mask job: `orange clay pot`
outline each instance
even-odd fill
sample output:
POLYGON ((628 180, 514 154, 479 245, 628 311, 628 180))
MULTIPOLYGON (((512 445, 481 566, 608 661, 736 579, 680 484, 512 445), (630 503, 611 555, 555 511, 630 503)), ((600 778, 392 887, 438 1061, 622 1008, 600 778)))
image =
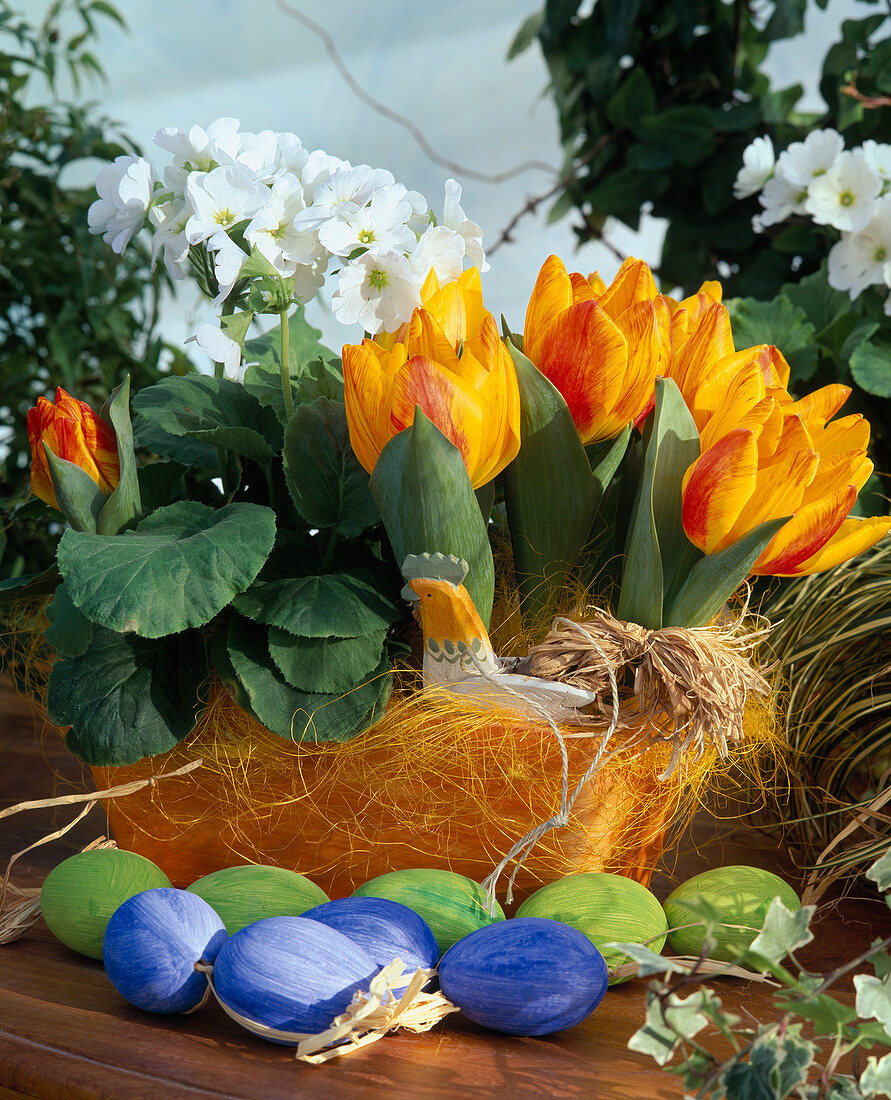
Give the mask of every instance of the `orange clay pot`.
MULTIPOLYGON (((119 845, 154 860, 179 887, 222 867, 248 862, 280 865, 306 874, 332 897, 344 896, 369 879, 392 870, 413 867, 441 867, 482 881, 518 839, 559 810, 563 777, 562 756, 552 731, 515 720, 489 724, 427 714, 419 702, 398 702, 375 728, 345 744, 296 744, 267 732, 218 691, 198 729, 172 753, 125 767, 92 769, 99 790, 137 779, 160 778, 136 793, 105 802, 111 831, 119 845), (203 765, 181 778, 160 776, 200 757, 203 765)), ((587 785, 575 803, 568 826, 550 831, 537 843, 516 877, 515 894, 520 900, 543 884, 568 873, 603 870, 624 874, 646 884, 660 858, 670 827, 684 808, 688 790, 685 779, 657 780, 667 757, 655 749, 640 759, 617 757, 587 785)), ((587 738, 567 741, 569 792, 587 769, 597 742, 587 738)))

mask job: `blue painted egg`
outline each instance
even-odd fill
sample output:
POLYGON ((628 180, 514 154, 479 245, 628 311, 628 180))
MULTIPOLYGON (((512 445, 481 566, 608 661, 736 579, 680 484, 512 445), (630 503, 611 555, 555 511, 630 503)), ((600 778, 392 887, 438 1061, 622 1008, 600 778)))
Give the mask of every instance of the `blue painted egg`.
POLYGON ((542 918, 515 918, 502 923, 496 923, 472 932, 449 949, 439 964, 439 977, 443 994, 470 1019, 490 1029, 516 1035, 544 1035, 570 1028, 585 1019, 601 1001, 608 986, 608 969, 599 951, 583 933, 558 921, 542 918))
POLYGON ((195 962, 202 961, 212 963, 227 937, 223 922, 208 904, 193 894, 173 888, 158 888, 141 892, 120 905, 109 920, 103 940, 103 959, 107 973, 115 989, 130 1003, 144 1010, 156 1013, 176 1013, 188 1011, 199 1004, 208 989, 205 974, 194 970, 195 962))
POLYGON ((304 918, 316 920, 342 933, 366 950, 381 968, 390 964, 396 959, 401 959, 410 973, 420 968, 435 968, 440 955, 436 939, 427 923, 413 910, 393 900, 370 897, 348 897, 327 902, 302 914, 304 918))
POLYGON ((219 999, 232 1010, 253 1021, 278 1030, 295 1032, 316 1033, 328 1027, 336 1016, 345 1011, 355 991, 367 989, 380 968, 368 952, 338 931, 319 922, 301 917, 280 916, 263 919, 247 926, 229 939, 221 949, 214 965, 214 985, 219 999))

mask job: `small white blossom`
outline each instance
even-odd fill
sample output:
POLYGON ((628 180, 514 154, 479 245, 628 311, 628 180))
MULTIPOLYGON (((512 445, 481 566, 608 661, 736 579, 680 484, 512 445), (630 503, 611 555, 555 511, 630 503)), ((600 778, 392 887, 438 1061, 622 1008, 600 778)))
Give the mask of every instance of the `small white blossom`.
POLYGON ((339 273, 338 286, 332 297, 332 313, 343 324, 359 324, 372 335, 382 331, 392 331, 411 317, 413 310, 421 304, 419 285, 405 256, 395 251, 375 252, 369 251, 344 266, 339 273))
POLYGON ((251 219, 268 200, 269 190, 259 183, 244 165, 218 167, 205 174, 194 173, 188 177, 186 187, 186 198, 194 211, 186 226, 186 235, 190 244, 196 244, 242 221, 251 219))
POLYGON ((301 171, 300 177, 307 203, 311 204, 314 200, 317 190, 338 170, 352 168, 350 162, 330 155, 320 149, 310 152, 301 171))
POLYGON ((96 187, 99 199, 90 205, 88 212, 88 225, 91 233, 102 236, 116 254, 122 254, 132 237, 144 224, 153 194, 154 177, 151 165, 145 158, 130 156, 119 156, 110 164, 104 166, 98 173, 96 187))
POLYGON ((308 161, 309 153, 295 134, 288 132, 277 133, 277 159, 276 166, 278 174, 296 176, 298 180, 308 161))
POLYGON ((240 368, 242 356, 242 350, 239 344, 233 340, 218 326, 210 323, 203 323, 198 326, 195 334, 187 339, 185 343, 196 342, 206 353, 212 361, 223 364, 225 377, 234 381, 240 381, 240 368))
POLYGON ((776 173, 765 185, 758 199, 764 211, 757 217, 761 227, 777 224, 791 215, 804 212, 804 203, 807 197, 807 190, 800 185, 791 183, 783 176, 776 173))
POLYGON ((278 135, 269 129, 258 133, 247 132, 240 134, 237 148, 234 153, 221 157, 221 164, 230 163, 246 167, 259 182, 270 182, 277 173, 279 158, 279 146, 278 135))
POLYGON ((315 185, 312 204, 317 211, 331 215, 344 214, 365 206, 377 191, 393 184, 395 180, 391 173, 384 169, 374 169, 367 165, 337 169, 323 183, 315 185))
POLYGON ((214 262, 214 275, 218 284, 218 293, 212 302, 218 306, 229 294, 238 280, 241 268, 247 257, 246 253, 232 240, 225 231, 221 230, 205 241, 206 247, 214 262))
POLYGON ((431 226, 420 237, 415 248, 409 256, 411 267, 421 286, 432 268, 435 272, 441 285, 457 279, 463 270, 463 261, 465 254, 465 240, 458 232, 445 226, 431 226))
POLYGON ((327 220, 318 230, 318 240, 332 253, 339 256, 348 256, 358 248, 386 251, 393 250, 405 253, 415 246, 417 237, 407 224, 413 213, 411 203, 401 196, 400 189, 392 186, 385 186, 374 193, 367 204, 358 209, 350 209, 351 203, 342 204, 340 214, 327 220))
POLYGON ((839 230, 856 233, 863 229, 871 219, 875 203, 881 191, 881 180, 877 173, 870 167, 862 153, 854 151, 846 151, 839 154, 832 168, 809 186, 805 208, 818 224, 830 225, 839 230))
POLYGON ((159 129, 154 136, 155 143, 173 154, 173 166, 181 169, 207 172, 220 165, 221 158, 231 161, 239 145, 239 120, 232 118, 220 118, 211 123, 206 129, 196 125, 186 131, 171 127, 159 129))
POLYGON ((442 225, 459 233, 465 240, 465 255, 470 265, 478 268, 480 272, 489 271, 490 265, 486 262, 482 244, 482 229, 478 224, 466 218, 460 203, 462 188, 455 179, 448 179, 445 185, 442 225))
POLYGON ((255 247, 285 276, 293 276, 297 263, 312 263, 319 257, 320 249, 315 235, 309 232, 297 232, 294 227, 295 219, 305 208, 302 186, 294 175, 280 177, 267 193, 266 202, 249 223, 244 234, 246 240, 251 247, 255 247))
POLYGON ((733 188, 734 198, 743 199, 760 191, 773 173, 775 164, 774 149, 769 135, 756 138, 743 152, 743 166, 738 173, 733 188))
POLYGON ((829 128, 813 131, 801 142, 792 143, 777 159, 777 172, 785 177, 790 183, 808 187, 832 168, 844 147, 844 140, 837 131, 829 128))
POLYGON ((185 226, 191 213, 190 208, 179 198, 175 196, 168 201, 154 205, 149 212, 149 219, 155 230, 152 239, 152 265, 156 263, 159 254, 163 253, 164 264, 169 275, 175 279, 183 279, 185 275, 185 264, 188 254, 189 244, 185 234, 185 226))
POLYGON ((883 193, 888 190, 889 184, 891 184, 891 145, 879 143, 870 139, 863 142, 861 150, 867 163, 878 175, 882 181, 883 193))
POLYGON ((845 236, 831 248, 828 259, 828 282, 834 289, 848 291, 852 300, 856 299, 867 286, 887 283, 886 271, 891 263, 891 194, 876 201, 873 219, 858 233, 845 236))

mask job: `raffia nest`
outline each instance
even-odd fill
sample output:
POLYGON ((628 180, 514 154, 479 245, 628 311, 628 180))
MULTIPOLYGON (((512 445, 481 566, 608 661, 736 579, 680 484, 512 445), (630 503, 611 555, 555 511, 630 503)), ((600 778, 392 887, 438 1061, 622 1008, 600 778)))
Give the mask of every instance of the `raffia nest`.
POLYGON ((636 745, 642 750, 656 743, 672 742, 672 753, 665 775, 669 775, 688 752, 698 757, 710 746, 724 759, 730 746, 739 743, 745 738, 744 717, 747 704, 753 697, 768 698, 772 686, 752 661, 752 653, 771 628, 763 619, 747 620, 744 613, 730 623, 702 628, 670 627, 652 630, 619 620, 604 610, 588 607, 595 614, 580 621, 557 619, 543 642, 531 649, 522 670, 532 675, 555 680, 596 692, 599 715, 605 722, 613 718, 610 669, 619 685, 620 703, 615 730, 632 734, 624 748, 636 745))

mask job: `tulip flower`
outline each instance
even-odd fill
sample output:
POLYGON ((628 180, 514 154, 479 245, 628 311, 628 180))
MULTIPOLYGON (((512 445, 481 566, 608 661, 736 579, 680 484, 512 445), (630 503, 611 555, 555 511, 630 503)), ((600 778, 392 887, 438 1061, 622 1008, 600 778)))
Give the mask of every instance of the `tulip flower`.
POLYGON ((343 348, 346 411, 352 447, 361 465, 371 474, 385 444, 412 423, 417 406, 460 451, 475 489, 489 482, 515 457, 519 449, 520 402, 513 362, 500 339, 494 317, 484 309, 478 271, 469 268, 456 281, 441 287, 432 271, 422 290, 423 306, 415 310, 410 321, 395 332, 343 348))
POLYGON ((59 509, 47 461, 44 445, 57 457, 78 466, 87 473, 106 496, 117 486, 120 479, 120 469, 116 435, 112 427, 103 420, 84 402, 72 397, 62 389, 58 387, 54 403, 43 397, 38 398, 37 405, 28 411, 27 427, 32 456, 31 487, 36 496, 54 508, 59 509))
MULTIPOLYGON (((655 378, 660 375, 674 376, 673 359, 685 343, 693 341, 710 306, 720 299, 720 285, 706 282, 697 294, 679 302, 660 294, 648 266, 643 261, 628 259, 608 287, 595 272, 586 278, 578 273, 568 273, 558 257, 552 255, 543 265, 530 298, 524 326, 524 353, 563 395, 584 444, 615 438, 628 423, 640 423, 653 407, 655 378)), ((710 344, 720 358, 733 348, 727 321, 725 341, 717 343, 707 335, 697 342, 710 344)))
POLYGON ((757 559, 751 572, 763 575, 804 575, 827 570, 870 547, 891 528, 891 517, 856 518, 848 516, 873 467, 866 454, 870 425, 858 414, 827 422, 850 392, 842 386, 830 386, 796 403, 779 390, 754 402, 736 426, 712 442, 709 425, 703 434, 704 452, 685 474, 683 486, 683 525, 689 540, 707 554, 718 553, 767 521, 790 516, 757 559))

